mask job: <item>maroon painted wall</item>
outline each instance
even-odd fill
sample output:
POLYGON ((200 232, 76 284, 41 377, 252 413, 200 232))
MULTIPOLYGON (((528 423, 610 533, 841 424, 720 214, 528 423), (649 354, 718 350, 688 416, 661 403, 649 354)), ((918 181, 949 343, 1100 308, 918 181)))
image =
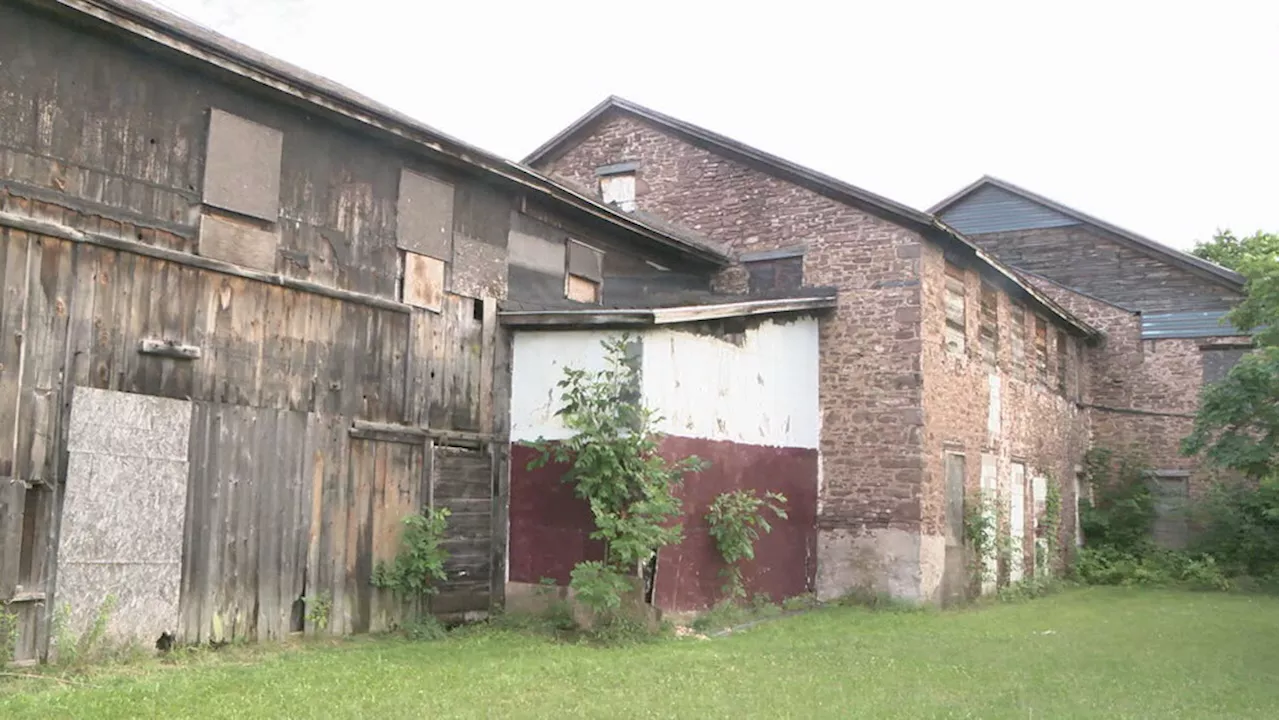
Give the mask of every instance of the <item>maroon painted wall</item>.
MULTIPOLYGON (((787 498, 788 519, 773 522, 773 531, 756 542, 756 559, 744 565, 744 577, 749 594, 766 593, 775 601, 812 591, 816 565, 817 450, 756 446, 669 436, 661 444, 663 454, 669 457, 696 455, 712 464, 705 472, 688 478, 679 493, 684 501, 684 541, 660 551, 654 603, 663 610, 701 610, 719 601, 724 580, 718 573, 724 566, 704 518, 712 501, 720 492, 743 488, 784 493, 787 498)), ((592 526, 588 508, 561 479, 564 467, 548 467, 532 471, 525 468, 536 453, 524 446, 512 445, 512 462, 510 528, 510 581, 536 583, 546 576, 567 585, 570 570, 577 561, 600 558, 601 546, 588 538, 592 526)))

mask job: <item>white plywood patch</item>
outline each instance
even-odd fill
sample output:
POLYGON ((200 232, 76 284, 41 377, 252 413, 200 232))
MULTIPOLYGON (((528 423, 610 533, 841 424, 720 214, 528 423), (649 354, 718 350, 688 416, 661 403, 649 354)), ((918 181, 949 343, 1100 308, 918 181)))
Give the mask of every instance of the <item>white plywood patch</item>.
POLYGON ((406 251, 404 257, 403 303, 440 313, 443 301, 445 278, 445 262, 435 258, 406 251))
MULTIPOLYGON (((983 503, 983 513, 991 528, 996 529, 997 522, 995 501, 998 495, 998 459, 994 454, 984 453, 981 457, 980 480, 980 490, 983 503)), ((982 586, 982 593, 988 593, 994 591, 996 587, 998 564, 997 554, 993 546, 983 558, 984 571, 982 586)))
POLYGON ((1011 467, 1009 495, 1009 509, 1008 514, 1010 525, 1009 531, 1011 551, 1009 578, 1011 582, 1019 582, 1023 579, 1025 519, 1025 492, 1026 480, 1025 465, 1015 462, 1011 467))
POLYGON ((95 615, 109 595, 117 601, 106 631, 112 636, 149 643, 177 628, 187 481, 191 407, 190 402, 87 388, 75 388, 68 441, 69 459, 59 541, 56 604, 70 607, 69 627, 78 634, 91 625, 95 615))

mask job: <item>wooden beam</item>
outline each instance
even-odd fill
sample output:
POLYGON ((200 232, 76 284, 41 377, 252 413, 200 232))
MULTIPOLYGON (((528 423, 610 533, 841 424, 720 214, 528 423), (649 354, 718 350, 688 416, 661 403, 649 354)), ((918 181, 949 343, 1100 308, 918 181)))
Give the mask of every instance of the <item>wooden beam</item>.
POLYGON ((336 288, 305 280, 243 267, 226 262, 175 250, 149 245, 133 240, 86 232, 67 226, 41 219, 0 211, 0 225, 23 231, 78 243, 89 244, 157 259, 226 275, 230 275, 385 310, 409 314, 412 310, 411 306, 386 298, 360 292, 336 288))

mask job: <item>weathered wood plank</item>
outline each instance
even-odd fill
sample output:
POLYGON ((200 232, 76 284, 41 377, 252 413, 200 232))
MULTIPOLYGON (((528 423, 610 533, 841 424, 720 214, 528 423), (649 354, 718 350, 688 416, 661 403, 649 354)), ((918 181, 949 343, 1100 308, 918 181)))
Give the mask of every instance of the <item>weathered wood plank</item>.
POLYGON ((490 454, 493 476, 493 491, 491 517, 491 601, 493 608, 505 607, 505 588, 507 555, 510 487, 510 412, 512 352, 511 347, 511 333, 500 325, 495 331, 493 395, 494 401, 494 419, 492 430, 498 439, 490 445, 490 454))
POLYGON ((497 321, 497 301, 492 298, 487 298, 482 301, 483 305, 480 335, 481 334, 479 363, 478 428, 481 432, 495 432, 493 425, 495 408, 494 385, 495 352, 497 344, 497 335, 500 331, 497 321))
POLYGON ((254 581, 247 590, 255 597, 253 607, 256 612, 256 639, 261 640, 282 638, 280 630, 281 611, 279 607, 280 559, 279 545, 280 541, 281 461, 285 453, 287 440, 279 432, 279 411, 264 409, 258 412, 259 420, 255 435, 257 461, 255 469, 254 494, 256 551, 254 555, 254 581))
POLYGON ((453 336, 453 326, 452 315, 446 303, 441 313, 432 319, 429 324, 430 340, 430 351, 428 357, 426 372, 427 391, 426 396, 428 424, 437 427, 448 427, 450 412, 449 404, 451 400, 448 394, 449 353, 453 336))
POLYGON ((27 287, 31 260, 31 241, 26 233, 5 229, 4 245, 6 249, 4 271, 3 306, 0 310, 0 364, 4 371, 0 372, 0 478, 12 477, 18 473, 15 440, 21 408, 21 368, 23 351, 24 322, 28 293, 27 287))

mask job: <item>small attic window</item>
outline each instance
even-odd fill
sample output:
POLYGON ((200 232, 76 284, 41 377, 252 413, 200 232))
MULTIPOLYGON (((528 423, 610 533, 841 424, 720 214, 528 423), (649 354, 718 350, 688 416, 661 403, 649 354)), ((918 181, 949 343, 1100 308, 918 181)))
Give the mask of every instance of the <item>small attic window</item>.
POLYGON ((636 171, 639 163, 632 161, 598 167, 596 171, 599 181, 601 198, 604 203, 614 205, 624 212, 633 212, 636 208, 636 171))

